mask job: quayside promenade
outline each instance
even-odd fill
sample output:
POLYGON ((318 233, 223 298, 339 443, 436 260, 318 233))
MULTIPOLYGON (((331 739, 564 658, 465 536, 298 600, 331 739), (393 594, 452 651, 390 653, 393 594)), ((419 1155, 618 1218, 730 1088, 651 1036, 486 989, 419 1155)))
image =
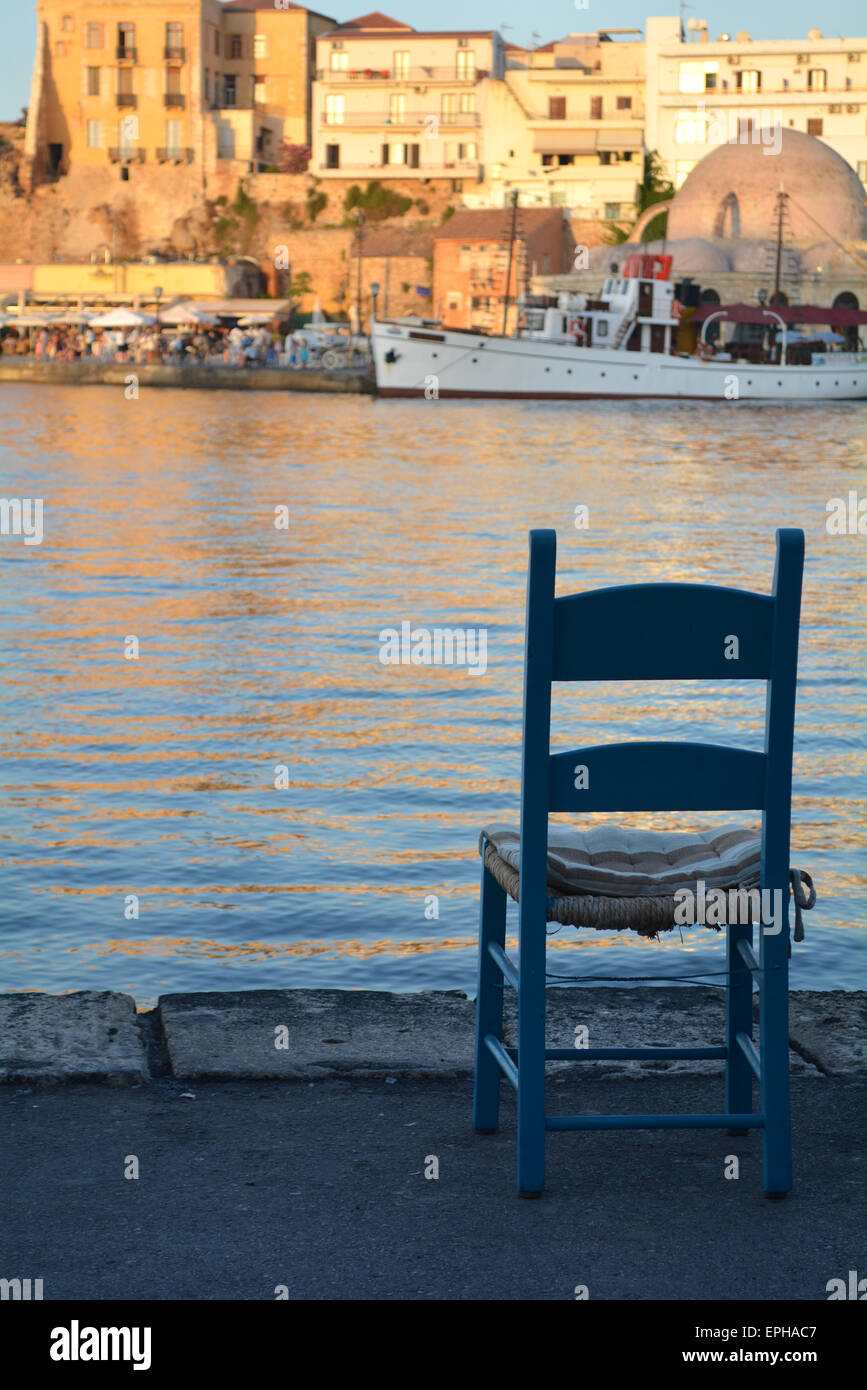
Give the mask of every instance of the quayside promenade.
MULTIPOLYGON (((761 1196, 761 1134, 733 1137, 722 1131, 597 1132, 550 1144, 547 1189, 538 1202, 521 1202, 514 1194, 515 1101, 504 1085, 500 1132, 482 1137, 471 1129, 473 1003, 460 992, 400 994, 328 989, 165 995, 152 1013, 136 1014, 131 996, 106 992, 0 995, 0 1181, 17 1196, 4 1224, 4 1273, 43 1279, 43 1299, 297 1299, 734 1300, 827 1300, 829 1282, 862 1270, 865 999, 864 993, 795 991, 790 998, 795 1184, 786 1202, 770 1203, 761 1196)), ((596 1044, 712 1041, 723 1034, 723 992, 703 987, 552 989, 548 995, 551 1042, 570 1040, 578 1018, 596 1044)), ((551 1108, 611 1112, 713 1109, 724 1085, 719 1063, 703 1061, 643 1065, 623 1061, 551 1066, 551 1108)))
POLYGON ((14 357, 0 360, 0 383, 21 382, 51 385, 118 385, 127 390, 151 387, 226 390, 264 390, 364 394, 375 394, 375 383, 372 374, 362 370, 347 369, 294 371, 283 367, 194 364, 190 365, 102 362, 89 360, 42 362, 31 359, 14 357))

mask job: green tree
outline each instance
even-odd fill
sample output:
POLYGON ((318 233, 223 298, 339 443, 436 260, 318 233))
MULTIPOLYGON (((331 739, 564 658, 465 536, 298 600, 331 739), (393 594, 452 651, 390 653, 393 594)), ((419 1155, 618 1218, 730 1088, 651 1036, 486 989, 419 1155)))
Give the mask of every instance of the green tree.
MULTIPOLYGON (((643 182, 639 185, 637 203, 637 213, 633 227, 647 209, 657 203, 670 200, 674 195, 674 186, 665 176, 663 163, 657 150, 645 153, 643 175, 643 182)), ((630 240, 632 228, 626 229, 616 222, 610 221, 606 224, 607 234, 603 239, 604 244, 616 245, 630 240)), ((657 239, 662 231, 664 218, 667 213, 662 212, 647 224, 641 240, 647 242, 657 239)))

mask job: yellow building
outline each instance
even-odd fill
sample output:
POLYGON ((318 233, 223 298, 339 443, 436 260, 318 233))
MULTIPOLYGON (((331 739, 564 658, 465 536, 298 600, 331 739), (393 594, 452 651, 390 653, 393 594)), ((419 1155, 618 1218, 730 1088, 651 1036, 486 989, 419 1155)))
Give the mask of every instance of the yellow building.
POLYGON ((285 0, 83 0, 39 0, 37 49, 29 107, 26 149, 31 181, 67 172, 74 166, 117 164, 124 179, 135 164, 193 164, 201 167, 203 176, 214 171, 220 159, 243 161, 252 172, 274 165, 281 138, 297 144, 311 143, 310 93, 316 36, 334 27, 333 20, 285 0))

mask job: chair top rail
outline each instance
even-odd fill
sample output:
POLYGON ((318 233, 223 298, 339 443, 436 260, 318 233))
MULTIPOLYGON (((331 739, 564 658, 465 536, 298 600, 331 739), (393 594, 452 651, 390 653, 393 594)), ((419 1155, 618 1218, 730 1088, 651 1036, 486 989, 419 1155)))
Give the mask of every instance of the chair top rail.
POLYGON ((721 745, 684 742, 626 742, 577 748, 549 756, 548 810, 552 812, 571 811, 663 811, 762 810, 765 804, 766 760, 764 753, 721 745))
POLYGON ((686 583, 658 583, 609 587, 554 599, 553 680, 769 679, 770 674, 774 611, 773 597, 739 589, 686 583))

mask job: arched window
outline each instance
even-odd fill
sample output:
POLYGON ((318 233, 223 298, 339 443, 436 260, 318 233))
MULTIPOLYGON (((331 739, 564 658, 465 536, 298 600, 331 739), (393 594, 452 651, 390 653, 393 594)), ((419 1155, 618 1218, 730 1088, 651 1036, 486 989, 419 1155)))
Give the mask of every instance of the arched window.
POLYGON ((730 192, 722 200, 718 209, 714 227, 714 236, 735 239, 740 237, 740 216, 738 199, 734 192, 730 192))
POLYGON ((770 297, 769 302, 769 307, 773 307, 776 305, 787 306, 789 302, 786 294, 782 291, 775 291, 770 297))
MULTIPOLYGON (((699 302, 705 304, 720 305, 721 302, 719 294, 712 288, 706 288, 701 290, 699 297, 699 302)), ((720 320, 715 320, 707 327, 706 340, 711 343, 715 343, 719 340, 721 329, 720 320)))
POLYGON ((701 303, 709 303, 719 305, 721 302, 719 294, 712 288, 701 289, 699 298, 701 303))
POLYGON ((837 294, 833 302, 833 307, 845 307, 857 310, 860 308, 859 300, 854 293, 848 291, 837 294))

